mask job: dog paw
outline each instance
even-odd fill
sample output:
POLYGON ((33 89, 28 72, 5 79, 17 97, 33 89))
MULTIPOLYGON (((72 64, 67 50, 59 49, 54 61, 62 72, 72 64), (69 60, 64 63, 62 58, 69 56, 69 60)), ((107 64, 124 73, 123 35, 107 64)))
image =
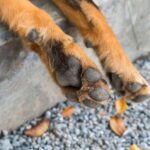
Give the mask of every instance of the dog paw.
POLYGON ((82 79, 82 87, 78 93, 79 101, 84 104, 91 107, 95 107, 99 105, 99 104, 103 104, 107 103, 110 98, 110 94, 108 90, 107 83, 106 81, 100 73, 96 69, 92 68, 87 68, 83 74, 82 79))
MULTIPOLYGON (((74 96, 75 98, 76 96, 77 101, 91 107, 95 107, 108 101, 110 97, 109 90, 106 79, 104 78, 102 74, 97 68, 95 65, 88 57, 79 46, 76 45, 73 41, 69 39, 67 35, 63 37, 67 37, 65 40, 61 39, 60 40, 56 40, 55 38, 47 40, 48 41, 43 41, 44 38, 37 31, 33 29, 27 35, 27 39, 31 42, 37 43, 44 51, 45 52, 48 59, 51 67, 53 71, 55 78, 60 86, 60 87, 64 87, 68 89, 70 88, 74 88, 73 93, 69 94, 74 96)), ((68 99, 71 99, 72 96, 68 96, 68 99)))
POLYGON ((134 74, 135 76, 134 78, 132 77, 131 76, 130 81, 125 80, 122 76, 122 78, 118 75, 114 73, 109 73, 108 75, 112 85, 119 91, 124 93, 127 97, 129 99, 130 99, 135 102, 140 102, 146 100, 150 98, 150 88, 147 83, 142 76, 138 74, 134 74))
POLYGON ((89 107, 93 107, 94 108, 98 106, 106 104, 110 99, 111 98, 107 83, 106 81, 99 71, 94 68, 84 68, 83 71, 80 76, 81 86, 79 90, 77 90, 76 94, 73 93, 68 96, 68 98, 72 99, 74 98, 78 100, 81 103, 89 107))

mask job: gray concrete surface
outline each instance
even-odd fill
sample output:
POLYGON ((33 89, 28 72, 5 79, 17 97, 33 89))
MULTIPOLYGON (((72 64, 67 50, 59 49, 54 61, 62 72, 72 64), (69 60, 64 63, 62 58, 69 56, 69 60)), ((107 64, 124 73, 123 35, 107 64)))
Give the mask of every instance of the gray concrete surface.
MULTIPOLYGON (((58 87, 51 79, 49 74, 45 67, 36 54, 32 53, 27 50, 23 49, 21 45, 17 40, 17 36, 8 30, 6 26, 0 23, 0 130, 5 129, 13 129, 17 127, 26 121, 36 116, 38 116, 48 108, 53 106, 57 103, 65 99, 63 95, 58 87)), ((132 60, 136 58, 142 54, 146 54, 150 49, 150 10, 149 8, 150 4, 150 0, 100 0, 94 0, 101 8, 105 15, 109 23, 128 55, 132 60)), ((75 28, 72 27, 61 14, 57 8, 48 0, 32 0, 36 5, 45 9, 64 30, 74 36, 76 40, 87 52, 90 57, 99 65, 98 60, 93 53, 85 48, 82 42, 82 39, 75 28)))

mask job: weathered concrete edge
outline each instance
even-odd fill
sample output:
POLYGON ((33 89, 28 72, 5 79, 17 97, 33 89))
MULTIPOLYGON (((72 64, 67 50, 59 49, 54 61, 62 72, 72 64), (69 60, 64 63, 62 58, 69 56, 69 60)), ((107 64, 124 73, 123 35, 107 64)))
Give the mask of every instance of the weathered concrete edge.
MULTIPOLYGON (((3 130, 10 130, 14 129, 23 124, 23 123, 40 115, 47 109, 66 99, 63 93, 50 76, 50 75, 45 66, 41 61, 37 54, 33 53, 35 52, 30 52, 19 64, 15 70, 11 70, 13 71, 13 75, 0 82, 0 131, 3 130)), ((18 52, 21 51, 20 49, 18 52)))

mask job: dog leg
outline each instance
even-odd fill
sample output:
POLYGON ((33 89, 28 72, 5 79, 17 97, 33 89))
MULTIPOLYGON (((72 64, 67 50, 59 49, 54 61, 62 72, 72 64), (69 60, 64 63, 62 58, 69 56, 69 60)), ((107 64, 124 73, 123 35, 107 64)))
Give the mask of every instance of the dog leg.
POLYGON ((80 102, 92 107, 94 107, 105 102, 110 98, 109 89, 106 81, 102 73, 98 70, 96 66, 89 58, 81 48, 76 44, 74 42, 72 38, 64 33, 54 22, 46 12, 38 8, 31 3, 27 0, 0 0, 0 16, 3 21, 8 24, 11 30, 18 33, 21 38, 30 48, 37 52, 48 67, 56 81, 60 86, 60 87, 64 87, 66 93, 69 99, 76 99, 80 102), (71 92, 68 95, 68 91, 71 92))
POLYGON ((79 30, 83 37, 85 41, 86 46, 91 47, 93 47, 98 56, 102 63, 108 75, 113 86, 118 90, 122 92, 126 95, 128 95, 128 98, 131 99, 136 102, 142 101, 148 98, 150 94, 150 89, 147 82, 145 80, 139 73, 130 61, 124 52, 123 49, 112 31, 105 19, 105 18, 102 13, 92 0, 53 0, 53 1, 59 8, 63 13, 79 30))

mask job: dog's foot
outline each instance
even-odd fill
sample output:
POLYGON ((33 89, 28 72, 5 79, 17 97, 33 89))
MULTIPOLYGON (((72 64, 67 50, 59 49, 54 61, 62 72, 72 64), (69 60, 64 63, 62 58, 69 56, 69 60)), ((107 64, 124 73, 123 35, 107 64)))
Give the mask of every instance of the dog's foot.
POLYGON ((104 80, 102 74, 95 65, 88 57, 85 53, 79 46, 75 44, 71 37, 67 35, 59 28, 48 14, 43 10, 33 5, 30 1, 24 0, 20 1, 18 0, 14 0, 14 3, 9 3, 2 1, 3 6, 1 10, 0 15, 3 19, 2 20, 9 25, 10 29, 18 33, 18 34, 25 44, 38 53, 41 58, 46 65, 56 82, 59 84, 63 91, 65 89, 69 89, 68 91, 73 88, 76 95, 79 101, 86 104, 90 106, 94 106, 99 104, 109 98, 109 92, 107 84, 104 80), (10 11, 5 11, 7 7, 10 11))
MULTIPOLYGON (((44 41, 43 42, 43 37, 41 37, 41 35, 36 29, 32 29, 27 35, 27 39, 31 42, 38 44, 45 51, 54 74, 55 78, 60 86, 62 87, 66 87, 68 89, 70 88, 74 90, 67 90, 65 91, 68 98, 72 100, 73 99, 90 107, 94 107, 107 103, 110 98, 109 88, 108 87, 107 82, 103 75, 97 68, 93 62, 92 62, 81 48, 73 42, 73 41, 69 36, 63 35, 64 36, 62 39, 56 40, 55 38, 44 41)), ((55 31, 58 32, 60 31, 55 31)))
POLYGON ((93 0, 77 0, 73 2, 72 0, 53 0, 53 1, 59 8, 68 19, 77 27, 84 38, 86 46, 89 47, 93 47, 93 48, 98 56, 104 67, 108 75, 113 86, 119 91, 123 92, 127 97, 128 98, 136 102, 142 101, 147 99, 150 95, 150 89, 147 83, 142 76, 141 76, 133 65, 127 57, 117 39, 111 30, 101 11, 98 8, 92 1, 93 0))
POLYGON ((119 91, 124 93, 127 97, 129 99, 130 99, 135 102, 140 102, 146 100, 150 98, 150 88, 147 83, 141 75, 136 73, 133 76, 130 74, 132 72, 127 72, 126 75, 126 77, 130 75, 131 75, 131 77, 127 79, 123 77, 125 76, 119 77, 120 76, 116 74, 118 73, 110 73, 109 71, 108 75, 112 85, 119 91))
POLYGON ((87 106, 92 107, 97 107, 97 106, 106 104, 111 97, 109 92, 106 80, 104 79, 102 75, 97 69, 88 67, 90 68, 82 69, 83 71, 81 72, 79 80, 81 81, 81 85, 79 91, 78 89, 76 93, 73 92, 67 95, 70 100, 75 100, 76 102, 76 99, 81 103, 87 106))
POLYGON ((91 107, 95 107, 100 104, 106 104, 110 98, 110 95, 108 89, 106 80, 103 77, 100 73, 100 72, 93 68, 88 68, 83 72, 82 79, 82 86, 80 90, 78 92, 79 101, 86 105, 91 107))

